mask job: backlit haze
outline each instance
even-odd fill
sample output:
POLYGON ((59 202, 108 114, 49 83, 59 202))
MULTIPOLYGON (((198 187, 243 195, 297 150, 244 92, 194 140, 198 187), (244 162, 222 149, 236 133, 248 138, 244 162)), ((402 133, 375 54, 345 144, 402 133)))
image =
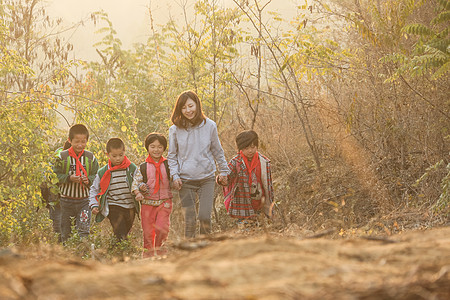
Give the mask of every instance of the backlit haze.
MULTIPOLYGON (((130 49, 133 43, 145 42, 151 33, 150 27, 149 6, 151 9, 155 27, 167 23, 172 15, 173 19, 181 18, 181 4, 188 2, 188 11, 192 10, 195 0, 79 0, 49 0, 47 10, 50 16, 54 18, 62 18, 66 25, 74 24, 82 20, 88 20, 91 13, 102 10, 108 14, 109 18, 113 24, 113 28, 117 31, 117 36, 122 42, 124 49, 130 49)), ((93 33, 101 26, 94 27, 91 21, 86 21, 84 26, 79 27, 69 38, 71 43, 74 44, 76 58, 80 59, 89 60, 97 59, 98 57, 92 45, 100 40, 102 36, 93 33)), ((304 0, 272 0, 267 7, 267 11, 277 11, 284 18, 288 19, 293 17, 296 11, 296 6, 304 3, 304 0)), ((230 7, 235 5, 232 0, 219 0, 219 4, 230 7)), ((265 1, 260 1, 260 3, 268 3, 265 1)), ((249 0, 250 3, 255 0, 249 0)))

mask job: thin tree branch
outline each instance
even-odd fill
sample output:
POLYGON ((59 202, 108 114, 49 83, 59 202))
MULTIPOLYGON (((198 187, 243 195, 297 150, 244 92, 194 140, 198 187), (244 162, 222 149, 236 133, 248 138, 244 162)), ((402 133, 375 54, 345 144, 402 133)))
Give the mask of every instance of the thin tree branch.
POLYGON ((400 77, 405 84, 410 89, 423 100, 440 113, 448 119, 450 119, 450 116, 435 105, 429 100, 425 97, 419 92, 410 85, 401 74, 400 77))

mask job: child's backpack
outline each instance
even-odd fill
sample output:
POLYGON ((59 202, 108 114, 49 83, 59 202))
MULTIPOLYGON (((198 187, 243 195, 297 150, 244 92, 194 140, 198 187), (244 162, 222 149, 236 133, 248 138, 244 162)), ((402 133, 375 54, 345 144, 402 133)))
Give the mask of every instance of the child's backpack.
MULTIPOLYGON (((148 179, 146 169, 147 171, 147 162, 143 162, 140 166, 140 171, 143 177, 143 182, 146 183, 147 183, 148 179)), ((168 164, 168 160, 166 160, 163 162, 166 170, 167 176, 170 182, 170 170, 168 164)))
MULTIPOLYGON (((45 201, 46 206, 48 207, 50 202, 55 202, 59 200, 59 193, 54 194, 56 192, 52 191, 51 184, 52 186, 51 182, 43 182, 40 186, 41 193, 42 197, 45 201)), ((56 149, 54 153, 54 157, 55 159, 60 158, 60 154, 63 150, 63 147, 59 147, 61 148, 56 149)), ((51 163, 52 167, 54 163, 51 163)))

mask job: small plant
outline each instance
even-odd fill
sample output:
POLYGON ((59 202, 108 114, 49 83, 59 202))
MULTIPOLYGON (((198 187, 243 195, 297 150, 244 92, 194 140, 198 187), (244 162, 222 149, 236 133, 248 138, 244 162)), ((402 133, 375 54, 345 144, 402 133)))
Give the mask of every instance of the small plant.
MULTIPOLYGON (((434 212, 439 213, 446 211, 450 204, 450 162, 446 167, 446 175, 442 178, 441 182, 441 186, 442 190, 436 203, 432 208, 434 212)), ((414 187, 417 187, 429 177, 432 173, 436 172, 444 166, 444 161, 442 160, 427 168, 425 173, 418 179, 414 185, 414 187)))
POLYGON ((449 213, 448 209, 450 205, 450 162, 446 167, 447 171, 448 171, 446 175, 442 180, 441 182, 442 192, 435 206, 435 210, 438 212, 446 212, 447 215, 449 213))
POLYGON ((82 241, 82 239, 78 233, 77 228, 76 230, 75 218, 71 217, 71 232, 72 232, 69 238, 64 242, 64 246, 68 249, 75 252, 76 255, 78 255, 82 256, 84 253, 84 251, 80 251, 80 247, 79 247, 82 241))

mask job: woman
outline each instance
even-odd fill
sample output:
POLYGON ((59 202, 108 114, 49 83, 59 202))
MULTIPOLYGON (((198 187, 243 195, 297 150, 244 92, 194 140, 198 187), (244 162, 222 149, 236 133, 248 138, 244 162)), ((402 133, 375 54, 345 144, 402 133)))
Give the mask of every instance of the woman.
POLYGON ((213 203, 215 182, 216 162, 219 168, 219 182, 227 184, 227 175, 229 171, 222 147, 219 140, 215 122, 206 117, 203 112, 201 102, 196 93, 192 91, 185 91, 179 95, 174 108, 171 119, 173 123, 169 130, 169 140, 168 161, 173 181, 174 188, 179 191, 182 206, 185 211, 185 238, 195 237, 196 231, 196 210, 195 201, 198 194, 199 202, 198 218, 200 221, 200 234, 208 234, 211 230, 211 214, 213 203))

